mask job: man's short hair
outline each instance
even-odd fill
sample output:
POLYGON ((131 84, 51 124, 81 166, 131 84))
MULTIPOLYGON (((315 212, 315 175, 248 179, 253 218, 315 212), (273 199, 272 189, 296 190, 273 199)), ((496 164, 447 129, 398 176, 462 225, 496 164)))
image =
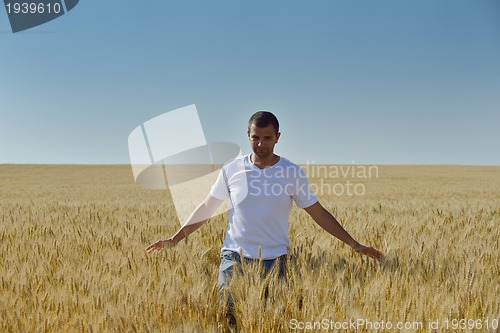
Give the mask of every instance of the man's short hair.
POLYGON ((248 125, 248 129, 249 131, 252 124, 260 128, 264 128, 272 124, 275 129, 276 135, 279 131, 279 124, 278 120, 274 114, 270 112, 266 111, 259 111, 255 113, 254 113, 249 120, 248 125))

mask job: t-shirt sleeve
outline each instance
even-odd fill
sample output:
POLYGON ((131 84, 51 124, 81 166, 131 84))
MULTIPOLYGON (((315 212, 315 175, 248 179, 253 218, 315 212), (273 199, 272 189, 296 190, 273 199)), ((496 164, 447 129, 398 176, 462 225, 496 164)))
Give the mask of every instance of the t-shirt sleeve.
POLYGON ((312 193, 308 180, 304 172, 301 168, 297 166, 298 170, 295 190, 292 196, 293 199, 299 208, 306 208, 312 205, 318 201, 317 197, 312 193))
POLYGON ((229 197, 228 188, 228 187, 225 180, 224 173, 224 168, 221 168, 218 177, 216 181, 213 185, 210 191, 210 195, 211 195, 217 199, 221 200, 225 200, 229 197))

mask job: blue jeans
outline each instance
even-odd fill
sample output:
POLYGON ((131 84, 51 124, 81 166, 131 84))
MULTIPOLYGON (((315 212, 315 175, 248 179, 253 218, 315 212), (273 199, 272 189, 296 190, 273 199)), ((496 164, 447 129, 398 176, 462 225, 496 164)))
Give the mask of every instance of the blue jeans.
MULTIPOLYGON (((228 308, 228 312, 232 312, 233 302, 231 295, 227 290, 229 286, 229 280, 232 278, 234 270, 234 266, 238 266, 238 269, 242 270, 242 262, 239 253, 228 250, 221 251, 221 263, 219 268, 218 287, 219 294, 223 303, 228 308)), ((286 272, 286 254, 277 258, 267 260, 243 258, 245 264, 252 264, 250 263, 262 264, 264 276, 268 274, 274 269, 278 269, 278 277, 281 279, 285 278, 286 272)))

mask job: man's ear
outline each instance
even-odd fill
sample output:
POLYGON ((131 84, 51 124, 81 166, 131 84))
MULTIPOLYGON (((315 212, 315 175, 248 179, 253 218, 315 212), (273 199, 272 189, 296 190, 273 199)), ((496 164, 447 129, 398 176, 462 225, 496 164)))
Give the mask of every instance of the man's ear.
POLYGON ((278 131, 276 138, 276 142, 277 144, 280 137, 281 133, 279 132, 278 131))

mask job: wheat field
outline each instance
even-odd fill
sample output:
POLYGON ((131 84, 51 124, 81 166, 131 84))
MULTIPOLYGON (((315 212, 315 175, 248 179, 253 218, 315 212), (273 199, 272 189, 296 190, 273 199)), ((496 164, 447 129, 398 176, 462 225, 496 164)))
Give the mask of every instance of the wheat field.
MULTIPOLYGON (((272 277, 259 279, 255 267, 247 267, 245 273, 234 277, 232 285, 239 332, 484 332, 498 332, 500 313, 500 167, 446 166, 379 166, 375 175, 348 174, 338 178, 308 169, 311 184, 324 191, 318 194, 320 200, 358 241, 380 249, 386 257, 379 263, 362 257, 323 231, 303 211, 293 208, 290 218, 290 252, 286 283, 272 277), (359 184, 357 195, 326 193, 333 183, 359 184), (270 297, 264 297, 266 287, 270 297)), ((155 240, 169 237, 180 226, 168 191, 140 189, 134 182, 130 166, 26 165, 0 165, 0 332, 226 332, 227 327, 216 289, 220 249, 227 223, 225 214, 216 217, 176 247, 156 254, 147 254, 144 249, 155 240)))

